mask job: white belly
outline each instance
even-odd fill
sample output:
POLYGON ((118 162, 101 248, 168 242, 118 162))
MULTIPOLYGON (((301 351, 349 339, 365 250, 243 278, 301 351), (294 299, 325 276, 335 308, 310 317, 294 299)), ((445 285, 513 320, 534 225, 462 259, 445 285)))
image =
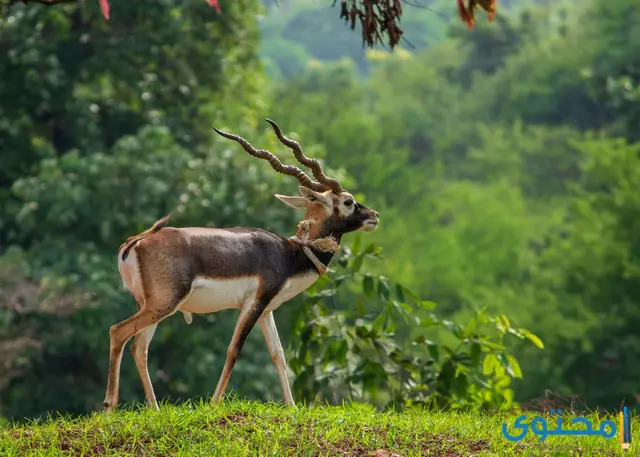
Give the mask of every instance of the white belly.
MULTIPOLYGON (((225 309, 239 309, 246 305, 254 305, 259 290, 260 282, 258 277, 251 277, 232 279, 214 279, 198 277, 192 283, 192 291, 187 301, 181 306, 179 310, 197 314, 213 313, 225 309)), ((286 281, 279 293, 273 298, 267 307, 268 311, 275 310, 283 303, 298 295, 312 285, 320 275, 314 272, 294 277, 286 281)))
POLYGON ((180 308, 180 310, 199 314, 212 313, 224 309, 235 308, 239 309, 246 303, 252 303, 255 299, 259 286, 260 282, 257 277, 250 277, 231 279, 213 279, 198 277, 192 282, 192 291, 188 299, 180 308))

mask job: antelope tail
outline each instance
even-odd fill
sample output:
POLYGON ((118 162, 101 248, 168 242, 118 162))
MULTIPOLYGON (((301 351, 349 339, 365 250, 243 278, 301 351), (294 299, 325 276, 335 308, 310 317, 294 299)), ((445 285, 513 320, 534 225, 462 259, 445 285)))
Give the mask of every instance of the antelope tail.
POLYGON ((128 238, 121 246, 120 249, 121 260, 124 261, 128 255, 131 248, 135 243, 157 232, 165 227, 171 215, 165 216, 154 223, 150 228, 139 234, 128 238))

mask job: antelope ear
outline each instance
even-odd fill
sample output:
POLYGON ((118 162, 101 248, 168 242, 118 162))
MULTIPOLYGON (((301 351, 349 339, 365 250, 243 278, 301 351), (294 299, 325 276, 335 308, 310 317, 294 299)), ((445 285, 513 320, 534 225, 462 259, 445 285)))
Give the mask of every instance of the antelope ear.
POLYGON ((309 203, 318 203, 325 207, 329 209, 332 207, 332 203, 331 198, 324 194, 313 190, 303 186, 299 186, 298 189, 303 198, 309 203))
POLYGON ((275 197, 282 201, 287 205, 293 208, 299 209, 300 208, 306 208, 308 205, 308 200, 302 197, 298 196, 288 196, 277 194, 275 194, 275 197))

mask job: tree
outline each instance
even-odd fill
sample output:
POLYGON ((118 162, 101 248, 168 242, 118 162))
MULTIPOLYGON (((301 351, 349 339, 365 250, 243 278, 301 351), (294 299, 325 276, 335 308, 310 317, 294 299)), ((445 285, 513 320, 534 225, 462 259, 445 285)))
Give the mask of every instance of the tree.
MULTIPOLYGON (((82 155, 109 150, 121 136, 135 134, 145 124, 168 126, 178 143, 204 157, 211 140, 210 124, 199 119, 216 117, 218 122, 231 121, 233 109, 211 104, 211 100, 228 101, 241 120, 243 110, 251 111, 258 99, 249 94, 259 81, 256 47, 258 36, 252 15, 258 10, 252 1, 235 2, 227 8, 224 20, 215 16, 201 27, 190 27, 191 22, 207 13, 207 6, 198 0, 164 2, 162 8, 155 8, 156 0, 142 0, 121 5, 122 17, 107 28, 103 22, 92 20, 90 11, 75 5, 64 5, 60 8, 15 8, 0 24, 0 46, 7 55, 0 62, 0 96, 4 101, 0 114, 0 164, 0 210, 15 214, 19 209, 14 198, 2 198, 18 177, 34 173, 42 159, 59 157, 75 149, 82 155), (217 43, 212 47, 207 44, 212 39, 217 43)), ((23 243, 13 217, 0 217, 0 252, 11 243, 23 243)))

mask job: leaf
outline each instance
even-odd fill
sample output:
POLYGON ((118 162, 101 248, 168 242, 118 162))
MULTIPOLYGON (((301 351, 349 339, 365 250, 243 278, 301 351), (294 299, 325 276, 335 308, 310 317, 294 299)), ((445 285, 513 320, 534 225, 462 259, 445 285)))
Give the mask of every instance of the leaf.
POLYGON ((352 246, 352 251, 354 255, 358 255, 360 253, 361 243, 361 238, 359 235, 355 237, 355 240, 352 246))
POLYGON ((481 353, 481 346, 477 343, 473 343, 470 350, 470 357, 472 366, 477 366, 479 362, 481 353))
POLYGON ((514 391, 511 389, 505 389, 502 393, 506 403, 504 406, 509 406, 513 403, 514 397, 514 391))
POLYGON ((405 315, 409 315, 411 314, 413 310, 411 306, 403 302, 399 302, 395 300, 390 301, 395 309, 396 308, 401 314, 405 315))
POLYGON ((505 347, 496 343, 487 340, 479 339, 475 338, 477 339, 473 339, 473 341, 478 343, 482 346, 486 347, 491 350, 497 350, 495 351, 505 350, 505 347))
POLYGON ((373 381, 374 379, 378 385, 386 382, 388 378, 388 374, 384 368, 380 363, 373 361, 369 361, 364 367, 364 374, 373 381))
POLYGON ((454 392, 460 397, 465 398, 467 390, 469 384, 467 376, 464 374, 460 374, 454 378, 452 385, 454 392))
POLYGON ((337 348, 335 356, 337 358, 334 360, 342 361, 346 360, 348 351, 348 345, 346 340, 342 340, 339 344, 338 348, 337 348))
POLYGON ((476 329, 476 319, 473 317, 471 317, 464 330, 465 334, 470 336, 473 335, 476 329))
POLYGON ((462 339, 462 330, 459 324, 455 322, 449 320, 445 320, 441 322, 445 327, 446 328, 452 332, 457 338, 462 339))
POLYGON ((410 290, 403 286, 402 288, 404 293, 414 300, 416 303, 420 303, 422 301, 420 297, 414 292, 410 290))
POLYGON ((539 348, 542 349, 544 348, 544 345, 540 338, 534 334, 525 329, 520 329, 521 333, 525 335, 531 342, 539 348))
POLYGON ((482 369, 485 376, 491 375, 494 371, 496 365, 498 365, 498 361, 494 353, 490 353, 485 356, 485 357, 483 361, 483 365, 482 369))
POLYGON ((439 360, 439 346, 436 344, 432 343, 428 343, 428 346, 427 346, 429 354, 430 354, 431 358, 437 361, 439 360))
POLYGON ((373 292, 374 286, 373 278, 369 275, 368 275, 364 277, 362 282, 363 290, 364 295, 368 298, 370 298, 373 292))
POLYGON ((522 378, 523 376, 521 368, 519 364, 519 363, 515 357, 511 355, 506 356, 508 360, 513 373, 514 378, 522 378))
POLYGON ((390 294, 390 290, 388 285, 385 279, 381 277, 378 282, 378 293, 381 298, 386 301, 389 300, 390 294))
POLYGON ((377 247, 375 244, 371 243, 366 248, 364 252, 366 254, 371 254, 376 252, 377 247))
POLYGON ((457 0, 457 4, 459 16, 462 21, 466 24, 469 29, 472 29, 473 27, 472 17, 471 14, 466 8, 463 0, 457 0))
POLYGON ((393 319, 392 319, 388 317, 386 321, 385 326, 383 330, 388 333, 393 333, 397 330, 397 326, 393 319))
MULTIPOLYGON (((461 374, 468 374, 469 372, 469 368, 464 365, 460 363, 456 363, 455 376, 457 377, 461 374)), ((466 355, 462 354, 458 354, 458 356, 462 356, 466 357, 466 355)), ((454 361, 456 361, 455 358, 454 361)))
POLYGON ((405 302, 405 299, 403 291, 403 286, 399 285, 401 284, 396 284, 396 296, 399 301, 404 302, 405 302))
POLYGON ((351 269, 354 273, 359 271, 362 266, 364 258, 362 255, 360 255, 356 257, 351 266, 351 269))
POLYGON ((505 354, 501 353, 499 353, 498 355, 497 353, 497 358, 501 365, 506 368, 509 368, 509 362, 505 354))
POLYGON ((454 364, 448 359, 443 365, 438 376, 438 383, 446 389, 449 390, 454 380, 455 370, 454 364))
POLYGON ((434 310, 437 306, 436 302, 422 300, 418 300, 417 302, 420 306, 422 308, 429 311, 434 310))
POLYGON ((375 328, 376 328, 380 330, 383 330, 388 319, 389 315, 386 311, 383 311, 383 312, 379 314, 373 322, 374 329, 375 328))

